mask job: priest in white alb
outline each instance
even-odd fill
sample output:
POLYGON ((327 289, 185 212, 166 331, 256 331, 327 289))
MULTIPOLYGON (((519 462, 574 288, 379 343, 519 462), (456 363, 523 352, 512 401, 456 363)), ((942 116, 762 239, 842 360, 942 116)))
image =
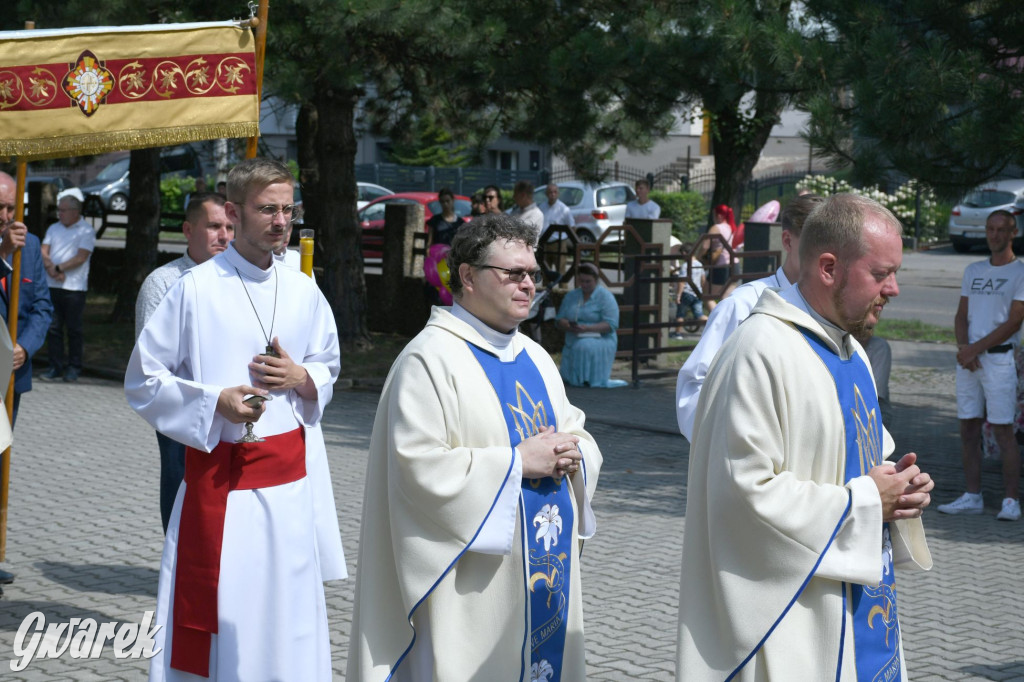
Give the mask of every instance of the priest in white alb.
POLYGON ((910 452, 894 463, 884 462, 895 446, 883 428, 870 366, 855 335, 876 325, 885 302, 899 293, 895 275, 902 262, 902 227, 889 210, 866 198, 841 193, 827 199, 806 218, 800 240, 800 282, 781 293, 766 289, 753 311, 724 344, 711 365, 699 399, 691 448, 681 574, 677 680, 688 682, 719 680, 907 680, 896 585, 900 571, 932 567, 920 518, 934 484, 910 452))
MULTIPOLYGON (((330 307, 310 278, 275 263, 273 258, 294 215, 293 178, 285 165, 262 158, 242 162, 229 173, 226 213, 236 227, 235 239, 226 251, 184 273, 166 295, 140 334, 126 374, 125 389, 130 405, 157 430, 187 446, 185 479, 175 502, 165 542, 158 593, 156 645, 163 651, 151 660, 150 680, 326 681, 332 678, 322 565, 318 557, 316 492, 322 472, 308 471, 305 430, 319 424, 341 366, 337 333, 330 307)), ((344 577, 344 561, 329 568, 334 577, 344 577)))
POLYGON ((593 535, 596 524, 591 506, 602 458, 594 439, 584 430, 584 414, 569 403, 557 368, 544 349, 516 329, 529 313, 537 276, 536 231, 519 219, 492 213, 461 227, 447 255, 455 304, 450 308, 435 307, 425 329, 408 345, 392 366, 381 397, 371 437, 347 678, 351 682, 385 681, 548 680, 585 680, 580 561, 580 541, 593 535))

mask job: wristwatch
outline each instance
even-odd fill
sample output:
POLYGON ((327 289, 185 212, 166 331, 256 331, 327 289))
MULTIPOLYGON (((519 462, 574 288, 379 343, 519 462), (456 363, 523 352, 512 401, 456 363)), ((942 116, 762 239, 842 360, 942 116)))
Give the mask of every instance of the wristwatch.
POLYGON ((55 264, 54 268, 56 272, 56 273, 60 274, 62 271, 59 264, 55 264))

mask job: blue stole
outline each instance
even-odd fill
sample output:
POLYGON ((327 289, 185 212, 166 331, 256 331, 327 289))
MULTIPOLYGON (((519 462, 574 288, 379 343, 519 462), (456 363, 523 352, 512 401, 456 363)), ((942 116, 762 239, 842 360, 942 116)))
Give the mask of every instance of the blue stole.
MULTIPOLYGON (((575 522, 569 486, 548 477, 541 479, 522 479, 520 508, 527 567, 526 574, 527 601, 529 610, 532 679, 547 679, 551 682, 560 681, 567 624, 570 581, 572 527, 575 522)), ((512 362, 504 363, 495 356, 467 342, 491 383, 501 405, 512 447, 538 433, 543 426, 557 426, 543 378, 527 352, 521 352, 512 362)))
MULTIPOLYGON (((883 579, 877 587, 850 584, 855 658, 858 682, 889 682, 900 679, 899 625, 897 615, 896 592, 889 525, 883 525, 883 579)), ((866 474, 871 467, 883 463, 882 432, 878 402, 871 374, 863 360, 856 354, 844 362, 815 335, 804 329, 800 329, 811 347, 821 359, 833 377, 844 420, 846 441, 845 481, 866 474)), ((844 582, 844 612, 847 586, 844 582)))

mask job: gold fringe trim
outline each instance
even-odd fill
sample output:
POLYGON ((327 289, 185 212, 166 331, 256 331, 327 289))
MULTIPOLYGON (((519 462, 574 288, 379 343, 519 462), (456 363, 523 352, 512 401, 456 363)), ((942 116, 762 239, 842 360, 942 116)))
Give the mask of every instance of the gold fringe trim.
POLYGON ((170 145, 224 138, 246 138, 259 136, 259 128, 257 122, 240 122, 128 131, 119 131, 60 137, 14 140, 0 140, 0 157, 19 157, 29 161, 33 160, 99 154, 115 151, 170 145))

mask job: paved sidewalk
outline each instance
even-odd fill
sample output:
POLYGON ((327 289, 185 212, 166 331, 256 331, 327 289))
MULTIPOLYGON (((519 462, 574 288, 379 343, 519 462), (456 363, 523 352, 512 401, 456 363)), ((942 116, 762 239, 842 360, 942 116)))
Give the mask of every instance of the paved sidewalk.
MULTIPOLYGON (((158 456, 154 432, 126 406, 119 383, 87 378, 74 385, 40 383, 23 400, 13 456, 6 568, 18 574, 0 604, 0 680, 144 680, 145 661, 115 660, 108 644, 100 660, 61 658, 34 662, 19 674, 10 670, 15 634, 27 614, 42 611, 48 622, 67 623, 74 618, 137 623, 154 605, 162 538, 157 497, 158 456)), ((636 388, 571 390, 570 397, 588 413, 590 427, 606 455, 596 502, 599 534, 586 545, 583 561, 589 678, 596 680, 673 680, 677 595, 686 480, 687 444, 676 432, 671 380, 636 388)), ((917 680, 1024 680, 1024 591, 1019 587, 1024 557, 1024 523, 996 522, 998 470, 985 467, 986 513, 975 517, 948 517, 930 511, 925 518, 936 568, 929 573, 900 573, 901 613, 909 669, 917 680)), ((943 503, 960 493, 959 442, 953 395, 952 348, 934 345, 894 343, 894 371, 891 390, 897 424, 893 430, 900 451, 915 449, 938 482, 935 500, 943 503)), ((350 572, 355 573, 366 450, 377 397, 372 391, 338 391, 323 426, 331 458, 335 492, 350 572)), ((351 615, 353 580, 326 585, 336 679, 343 679, 351 615)))

